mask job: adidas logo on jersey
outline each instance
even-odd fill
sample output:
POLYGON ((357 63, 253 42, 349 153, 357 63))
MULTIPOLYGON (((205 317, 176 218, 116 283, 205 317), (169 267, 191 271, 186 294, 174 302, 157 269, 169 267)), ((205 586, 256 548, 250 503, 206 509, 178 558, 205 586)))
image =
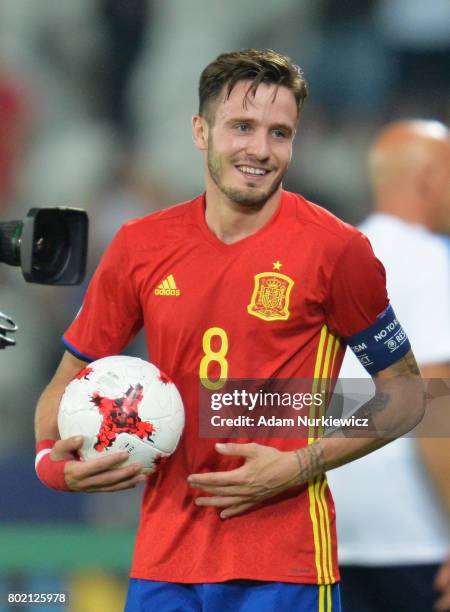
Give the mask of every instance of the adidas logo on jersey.
POLYGON ((162 281, 154 291, 154 295, 167 296, 179 296, 181 292, 177 287, 173 275, 169 275, 167 278, 162 281))

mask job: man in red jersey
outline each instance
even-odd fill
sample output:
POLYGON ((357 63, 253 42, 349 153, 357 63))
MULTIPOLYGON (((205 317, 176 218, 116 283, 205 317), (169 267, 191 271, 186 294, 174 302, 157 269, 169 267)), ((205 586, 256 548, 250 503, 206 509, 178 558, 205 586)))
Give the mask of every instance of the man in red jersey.
POLYGON ((106 252, 92 280, 80 312, 63 337, 67 350, 55 375, 37 403, 38 476, 50 487, 76 491, 113 491, 132 487, 143 478, 140 464, 122 466, 126 452, 84 462, 72 460, 82 439, 60 440, 55 416, 65 386, 89 361, 121 352, 136 333, 144 325, 151 359, 174 379, 186 405, 186 429, 176 453, 146 485, 131 574, 126 610, 243 610, 340 610, 334 511, 324 472, 365 455, 415 426, 422 417, 422 403, 413 396, 393 394, 376 407, 387 432, 387 439, 324 437, 313 430, 306 439, 276 438, 266 444, 221 442, 199 437, 199 388, 219 389, 230 379, 310 379, 313 388, 321 380, 336 379, 347 344, 352 347, 377 381, 399 376, 413 380, 421 378, 408 342, 387 299, 384 270, 363 235, 318 206, 282 189, 306 87, 300 69, 277 52, 249 50, 219 55, 200 75, 200 111, 193 119, 193 138, 204 159, 205 193, 197 198, 124 225, 106 252), (375 340, 389 332, 394 335, 390 347, 375 340))

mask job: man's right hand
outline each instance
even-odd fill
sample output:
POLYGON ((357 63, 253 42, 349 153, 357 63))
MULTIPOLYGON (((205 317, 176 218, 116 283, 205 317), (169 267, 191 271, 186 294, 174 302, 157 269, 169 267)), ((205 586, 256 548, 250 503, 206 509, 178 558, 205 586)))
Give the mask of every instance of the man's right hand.
POLYGON ((51 460, 66 460, 67 462, 64 467, 64 475, 66 483, 70 490, 84 492, 110 492, 133 488, 139 483, 145 481, 147 477, 142 473, 143 467, 141 463, 132 463, 125 466, 121 465, 128 459, 128 453, 124 451, 115 452, 98 458, 86 461, 73 460, 74 455, 83 445, 83 436, 75 436, 55 442, 50 455, 51 460))

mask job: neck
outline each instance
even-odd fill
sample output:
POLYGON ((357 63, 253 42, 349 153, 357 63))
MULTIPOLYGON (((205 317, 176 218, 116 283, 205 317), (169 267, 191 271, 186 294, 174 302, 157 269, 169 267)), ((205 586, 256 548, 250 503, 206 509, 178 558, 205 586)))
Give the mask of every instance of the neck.
POLYGON ((248 206, 237 203, 231 200, 217 188, 214 182, 213 185, 207 185, 206 192, 206 204, 205 219, 209 228, 216 236, 220 240, 226 244, 232 244, 245 238, 255 233, 265 225, 275 213, 279 207, 281 196, 281 185, 276 191, 263 205, 257 206, 248 206))

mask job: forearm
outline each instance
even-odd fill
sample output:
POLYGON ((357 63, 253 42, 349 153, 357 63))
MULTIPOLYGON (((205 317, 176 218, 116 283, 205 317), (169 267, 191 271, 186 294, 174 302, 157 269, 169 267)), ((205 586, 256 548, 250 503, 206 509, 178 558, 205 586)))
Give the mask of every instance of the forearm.
POLYGON ((299 475, 298 484, 302 484, 329 470, 336 468, 358 459, 376 450, 391 441, 391 439, 359 438, 347 438, 334 436, 330 436, 319 440, 308 446, 302 449, 295 451, 299 465, 299 475))
POLYGON ((57 417, 60 400, 64 392, 65 386, 50 384, 45 389, 41 395, 37 404, 35 416, 35 436, 37 441, 45 439, 50 439, 55 440, 60 438, 57 423, 57 417))
POLYGON ((424 413, 424 395, 420 374, 417 369, 406 373, 404 368, 411 366, 411 356, 407 356, 397 369, 390 369, 390 376, 383 375, 376 379, 377 392, 375 397, 361 407, 355 416, 362 417, 368 422, 369 428, 356 428, 342 432, 331 433, 303 449, 296 451, 300 469, 299 482, 305 482, 322 473, 360 458, 374 451, 411 430, 421 421, 424 413))
POLYGON ((55 440, 60 438, 57 423, 57 417, 59 405, 62 396, 67 385, 73 378, 87 363, 66 352, 53 378, 41 395, 38 401, 35 414, 35 430, 36 440, 50 439, 55 440))

